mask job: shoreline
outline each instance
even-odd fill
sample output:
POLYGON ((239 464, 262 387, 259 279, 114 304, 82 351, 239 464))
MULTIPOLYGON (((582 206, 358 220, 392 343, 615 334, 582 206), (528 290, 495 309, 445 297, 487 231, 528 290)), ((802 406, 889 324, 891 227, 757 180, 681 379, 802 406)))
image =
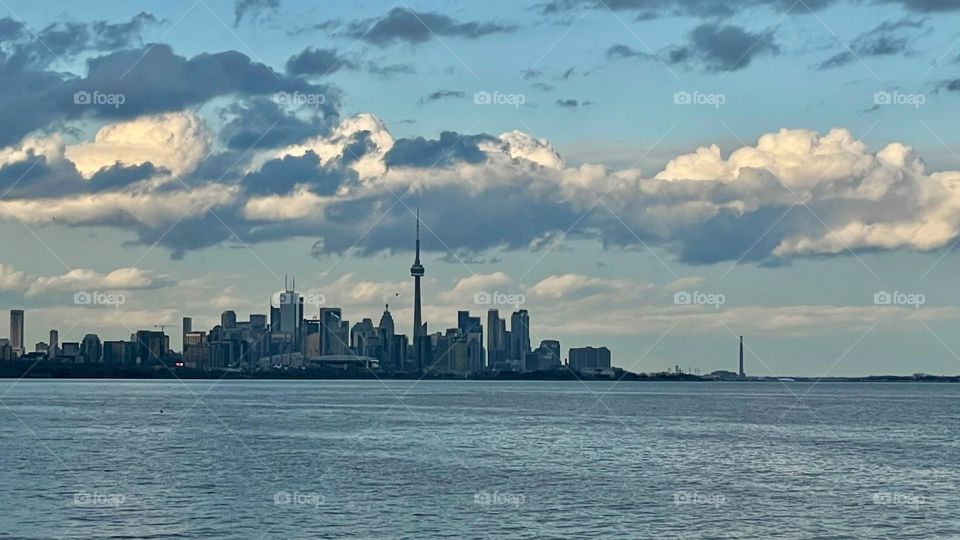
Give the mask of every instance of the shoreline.
POLYGON ((208 371, 185 368, 122 366, 113 366, 105 364, 67 364, 51 362, 32 362, 15 361, 0 363, 0 379, 46 379, 177 380, 358 380, 535 381, 719 382, 732 383, 752 382, 779 383, 799 382, 804 383, 844 382, 848 383, 905 382, 959 383, 960 375, 875 375, 851 377, 806 377, 798 376, 727 378, 716 378, 680 373, 634 373, 619 369, 602 373, 578 373, 567 369, 521 373, 517 372, 473 373, 468 375, 376 372, 357 368, 342 369, 324 368, 247 371, 235 370, 212 370, 208 371))

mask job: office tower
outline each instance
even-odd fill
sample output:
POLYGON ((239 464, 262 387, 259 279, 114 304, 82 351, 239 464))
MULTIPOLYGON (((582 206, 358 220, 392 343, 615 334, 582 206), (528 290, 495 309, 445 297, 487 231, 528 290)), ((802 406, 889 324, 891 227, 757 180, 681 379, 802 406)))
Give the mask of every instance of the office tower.
POLYGON ((15 355, 18 357, 24 353, 24 310, 10 310, 10 342, 15 355))
POLYGON ((469 371, 478 372, 484 370, 485 360, 484 355, 485 351, 483 343, 483 328, 480 317, 471 317, 469 311, 458 311, 458 328, 466 340, 467 344, 467 348, 469 371))
POLYGON ((222 312, 221 317, 221 327, 226 330, 236 327, 237 317, 235 311, 229 310, 222 312))
POLYGON ((192 317, 182 317, 181 350, 185 350, 186 344, 186 335, 192 331, 192 317))
POLYGON ((744 359, 743 350, 744 352, 743 343, 743 336, 740 336, 739 343, 739 378, 745 378, 744 365, 744 359))
POLYGON ((550 350, 556 359, 558 365, 562 362, 561 349, 560 342, 556 340, 542 340, 540 346, 545 347, 550 350))
POLYGON ((258 330, 265 330, 267 325, 266 322, 266 315, 262 314, 251 314, 249 319, 251 327, 258 330))
POLYGON ((570 368, 575 371, 589 371, 599 369, 610 369, 611 365, 611 355, 610 350, 606 347, 595 348, 593 347, 585 347, 581 348, 570 348, 569 355, 570 368))
POLYGON ((530 329, 529 315, 526 309, 522 309, 511 314, 511 326, 510 330, 511 334, 511 355, 514 359, 518 359, 522 360, 524 354, 531 351, 530 336, 529 327, 530 329))
POLYGON ((104 363, 124 365, 134 363, 136 359, 137 347, 136 343, 128 341, 104 341, 102 351, 102 359, 104 363))
POLYGON ((9 361, 15 359, 14 352, 9 339, 0 339, 0 360, 9 361))
POLYGON ((76 342, 62 342, 62 356, 66 358, 67 361, 71 362, 76 361, 80 353, 80 344, 76 342))
POLYGON ((407 358, 410 358, 410 346, 408 336, 401 334, 394 334, 394 352, 398 371, 406 371, 407 358))
POLYGON ((49 343, 48 358, 53 359, 56 357, 59 351, 59 339, 57 330, 51 329, 49 336, 49 343))
POLYGON ((498 357, 500 352, 502 340, 500 333, 501 328, 499 314, 497 309, 489 309, 487 316, 487 365, 488 369, 494 369, 499 361, 503 361, 498 357))
POLYGON ((402 357, 399 353, 394 337, 395 331, 394 321, 389 310, 389 305, 386 305, 378 326, 381 343, 381 354, 378 358, 380 361, 381 368, 393 371, 398 371, 402 370, 402 357))
MULTIPOLYGON (((169 348, 169 338, 162 332, 141 330, 136 332, 132 340, 136 345, 135 362, 141 365, 148 365, 160 363, 166 358, 169 348)), ((66 344, 64 344, 65 350, 66 353, 66 344)))
POLYGON ((100 338, 95 334, 86 334, 80 344, 80 355, 84 362, 95 363, 99 363, 102 358, 102 346, 100 338))
POLYGON ((350 334, 350 339, 351 347, 355 354, 362 356, 375 357, 379 354, 380 342, 379 329, 373 325, 372 319, 365 318, 360 322, 355 324, 350 334))
POLYGON ((342 312, 341 308, 323 308, 319 309, 320 355, 336 355, 347 354, 349 346, 348 341, 349 339, 348 332, 344 327, 345 322, 342 319, 342 312))
POLYGON ((425 275, 425 270, 420 261, 420 215, 418 206, 417 212, 416 235, 416 252, 414 264, 411 267, 411 274, 414 278, 415 286, 414 311, 414 319, 413 338, 415 342, 417 337, 421 336, 426 334, 426 330, 422 322, 421 305, 421 278, 425 275))
POLYGON ((280 342, 290 343, 290 350, 281 352, 293 352, 301 350, 303 315, 303 299, 295 290, 295 286, 290 287, 285 280, 285 289, 274 296, 271 301, 270 322, 271 332, 275 334, 284 333, 288 337, 280 338, 280 342))

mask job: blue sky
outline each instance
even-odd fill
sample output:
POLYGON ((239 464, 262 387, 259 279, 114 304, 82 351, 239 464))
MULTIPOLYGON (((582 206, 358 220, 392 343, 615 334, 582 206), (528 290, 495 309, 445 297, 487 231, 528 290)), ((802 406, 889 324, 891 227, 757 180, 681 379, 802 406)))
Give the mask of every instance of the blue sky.
POLYGON ((0 48, 6 89, 0 92, 0 231, 8 240, 0 257, 0 302, 27 309, 28 345, 57 327, 71 341, 93 331, 110 340, 191 314, 201 329, 214 324, 223 309, 261 313, 286 274, 296 274, 298 286, 343 307, 348 320, 377 319, 387 301, 402 327, 410 326, 413 208, 423 204, 427 311, 431 332, 454 325, 457 308, 486 311, 474 296, 485 291, 524 296, 536 339, 559 338, 563 347, 608 344, 617 365, 644 372, 677 365, 708 370, 735 367, 736 335, 748 336, 748 371, 758 374, 954 373, 960 371, 955 246, 960 230, 960 136, 955 120, 960 94, 960 11, 947 2, 913 0, 788 2, 779 0, 618 2, 356 2, 319 6, 309 2, 254 0, 238 2, 93 3, 56 5, 11 1, 0 12, 0 48), (75 305, 78 290, 123 293, 123 306, 75 305), (723 305, 677 305, 674 294, 722 295, 723 305), (878 305, 873 296, 886 291, 924 300, 918 305, 878 305), (122 103, 76 103, 76 93, 121 97, 122 103), (522 104, 477 104, 478 91, 522 104))

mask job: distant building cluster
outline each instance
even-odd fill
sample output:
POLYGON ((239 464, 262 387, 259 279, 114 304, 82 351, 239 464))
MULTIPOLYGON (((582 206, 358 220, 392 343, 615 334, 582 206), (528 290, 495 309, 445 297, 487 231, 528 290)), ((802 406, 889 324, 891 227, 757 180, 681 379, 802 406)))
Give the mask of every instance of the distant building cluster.
MULTIPOLYGON (((410 271, 415 283, 413 338, 398 332, 387 304, 377 324, 367 317, 351 327, 339 307, 322 307, 314 320, 304 316, 304 299, 292 283, 271 297, 269 314, 251 314, 247 321, 239 321, 234 311, 223 311, 219 324, 206 331, 194 330, 191 317, 182 318, 182 352, 170 351, 169 338, 161 325, 158 330, 139 330, 127 341, 102 341, 96 334, 88 334, 79 342, 59 342, 58 332, 51 329, 48 343, 40 342, 30 354, 24 350, 24 311, 10 311, 10 339, 0 339, 0 360, 11 360, 19 358, 74 363, 105 363, 114 365, 151 366, 205 370, 252 370, 354 367, 393 373, 427 373, 457 375, 503 371, 528 372, 558 370, 564 367, 559 340, 543 340, 535 349, 531 345, 529 312, 522 308, 509 316, 509 326, 497 309, 488 309, 485 327, 481 318, 466 311, 458 311, 457 327, 429 334, 427 323, 422 321, 420 279, 426 272, 420 261, 419 219, 418 215, 415 262, 410 271)), ((611 352, 607 347, 570 348, 568 367, 574 371, 595 373, 611 370, 611 352)))

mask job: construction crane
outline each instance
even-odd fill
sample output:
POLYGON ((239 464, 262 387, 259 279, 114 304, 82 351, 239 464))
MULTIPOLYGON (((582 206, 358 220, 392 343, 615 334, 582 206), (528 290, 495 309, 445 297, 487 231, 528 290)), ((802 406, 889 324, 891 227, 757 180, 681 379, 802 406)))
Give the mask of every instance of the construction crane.
POLYGON ((166 325, 160 324, 162 325, 153 325, 154 328, 159 328, 161 331, 161 333, 165 333, 165 328, 169 327, 173 327, 175 325, 166 325))

